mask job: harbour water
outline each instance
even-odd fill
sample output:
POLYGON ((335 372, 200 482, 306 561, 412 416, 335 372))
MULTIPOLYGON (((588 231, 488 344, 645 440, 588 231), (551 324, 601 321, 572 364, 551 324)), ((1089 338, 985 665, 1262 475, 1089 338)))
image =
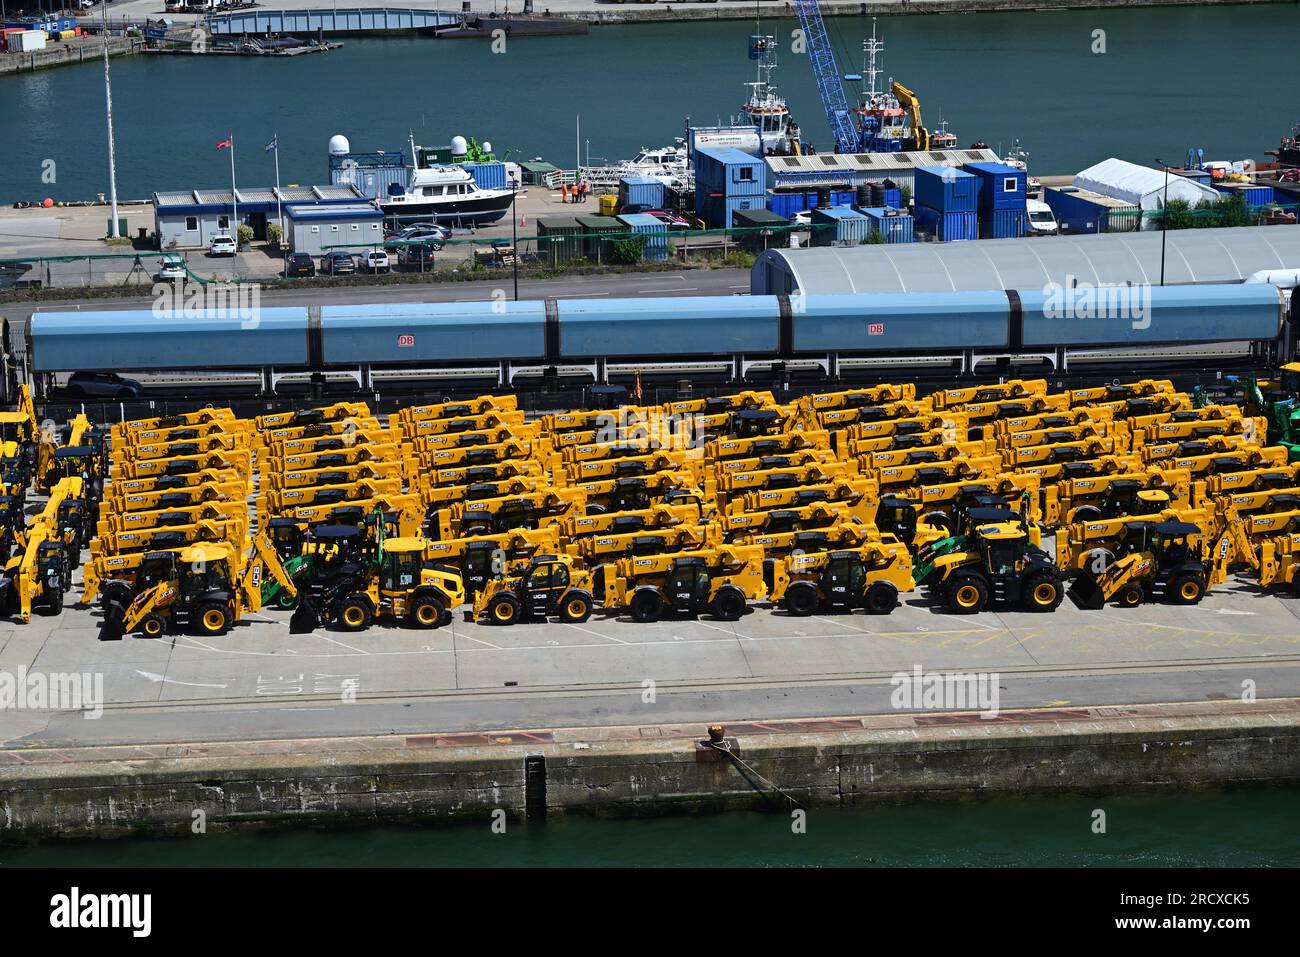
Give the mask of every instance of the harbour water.
MULTIPOLYGON (((409 131, 424 145, 447 143, 456 132, 488 140, 515 159, 539 156, 571 168, 577 153, 616 160, 681 135, 687 113, 698 123, 712 124, 737 112, 752 74, 745 47, 753 22, 723 21, 595 27, 588 36, 511 40, 504 54, 493 54, 488 42, 349 38, 342 49, 320 56, 266 59, 133 56, 112 61, 120 196, 144 199, 157 189, 228 186, 229 156, 214 145, 234 134, 239 182, 251 186, 274 182, 272 158, 262 147, 278 133, 283 184, 326 181, 326 142, 334 132, 348 135, 354 150, 405 149, 409 131)), ((964 147, 977 138, 1006 151, 1017 137, 1030 152, 1031 169, 1041 174, 1069 173, 1114 154, 1140 163, 1181 162, 1189 146, 1204 147, 1207 159, 1258 158, 1295 124, 1294 4, 881 18, 885 72, 918 92, 929 127, 946 118, 964 147)), ((0 201, 89 199, 108 189, 102 63, 0 77, 0 201)), ((789 52, 794 19, 762 25, 783 43, 777 80, 805 134, 829 150, 829 132, 806 57, 789 52)), ((842 72, 861 69, 861 41, 871 24, 857 17, 827 20, 842 72)))
POLYGON ((1205 792, 998 800, 973 804, 934 804, 810 811, 804 833, 797 833, 787 812, 747 813, 621 821, 571 817, 537 825, 510 824, 504 833, 494 833, 489 822, 435 827, 385 827, 332 830, 265 831, 166 839, 143 839, 0 849, 0 867, 447 866, 456 867, 625 866, 834 867, 879 866, 1294 867, 1300 865, 1300 842, 1293 825, 1300 811, 1300 787, 1205 792), (1104 812, 1105 833, 1096 833, 1097 811, 1104 812))

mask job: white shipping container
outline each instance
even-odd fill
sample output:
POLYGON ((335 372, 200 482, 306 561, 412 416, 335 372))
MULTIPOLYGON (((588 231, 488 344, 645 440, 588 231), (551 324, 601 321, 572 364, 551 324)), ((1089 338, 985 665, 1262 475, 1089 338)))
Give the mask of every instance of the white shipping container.
POLYGON ((17 34, 11 34, 9 41, 11 50, 22 52, 31 52, 46 49, 47 34, 40 30, 30 30, 17 34))

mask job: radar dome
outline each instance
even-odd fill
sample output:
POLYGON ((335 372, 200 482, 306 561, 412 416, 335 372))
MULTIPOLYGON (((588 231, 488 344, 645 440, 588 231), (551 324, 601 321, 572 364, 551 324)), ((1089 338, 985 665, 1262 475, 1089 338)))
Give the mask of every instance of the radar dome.
POLYGON ((350 152, 350 143, 346 136, 340 134, 336 134, 330 138, 328 146, 329 154, 337 156, 346 155, 350 152))
POLYGON ((457 135, 452 138, 451 143, 451 154, 457 156, 462 156, 467 154, 468 148, 466 139, 462 136, 457 135))
POLYGON ((487 153, 492 153, 492 148, 490 141, 484 141, 482 145, 483 151, 487 153))

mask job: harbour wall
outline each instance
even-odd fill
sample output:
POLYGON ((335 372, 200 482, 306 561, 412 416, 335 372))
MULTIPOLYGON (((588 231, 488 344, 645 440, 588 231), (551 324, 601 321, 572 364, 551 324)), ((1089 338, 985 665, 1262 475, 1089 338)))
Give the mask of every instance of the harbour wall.
POLYGON ((1267 701, 1030 710, 1006 713, 991 721, 974 714, 897 715, 741 724, 725 729, 727 753, 705 744, 703 727, 646 727, 109 747, 0 751, 0 843, 158 833, 190 834, 199 818, 209 830, 275 825, 361 825, 431 819, 491 820, 501 810, 509 821, 572 813, 629 816, 760 807, 792 809, 1017 795, 1202 788, 1242 783, 1280 783, 1300 780, 1300 698, 1267 701))
MULTIPOLYGON (((45 49, 26 53, 0 53, 0 75, 27 72, 57 66, 90 62, 102 62, 103 44, 101 39, 88 37, 69 42, 52 42, 45 49)), ((135 54, 143 50, 144 40, 137 37, 110 37, 109 52, 112 57, 135 54)))
MULTIPOLYGON (((1245 5, 1276 3, 1294 4, 1295 0, 1199 0, 1195 4, 1182 0, 880 0, 870 3, 821 0, 820 6, 824 16, 886 16, 996 12, 1037 12, 1063 10, 1173 6, 1245 5)), ((683 2, 642 4, 629 0, 624 4, 593 3, 590 10, 549 10, 547 15, 584 19, 596 24, 704 20, 754 19, 754 4, 694 3, 683 2)), ((765 2, 761 6, 764 19, 796 18, 795 5, 790 2, 773 3, 765 2)), ((546 5, 544 0, 534 0, 539 13, 546 5)))

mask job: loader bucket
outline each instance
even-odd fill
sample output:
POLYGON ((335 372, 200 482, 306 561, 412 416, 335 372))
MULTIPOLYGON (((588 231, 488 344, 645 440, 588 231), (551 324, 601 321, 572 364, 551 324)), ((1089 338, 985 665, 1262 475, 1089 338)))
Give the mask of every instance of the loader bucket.
POLYGON ((304 590, 300 594, 297 607, 290 620, 290 634, 303 634, 312 632, 322 624, 314 601, 308 592, 304 590))
POLYGON ((1093 575, 1085 571, 1075 578, 1067 593, 1078 608, 1089 610, 1098 610, 1103 608, 1105 604, 1105 596, 1101 586, 1093 575))

